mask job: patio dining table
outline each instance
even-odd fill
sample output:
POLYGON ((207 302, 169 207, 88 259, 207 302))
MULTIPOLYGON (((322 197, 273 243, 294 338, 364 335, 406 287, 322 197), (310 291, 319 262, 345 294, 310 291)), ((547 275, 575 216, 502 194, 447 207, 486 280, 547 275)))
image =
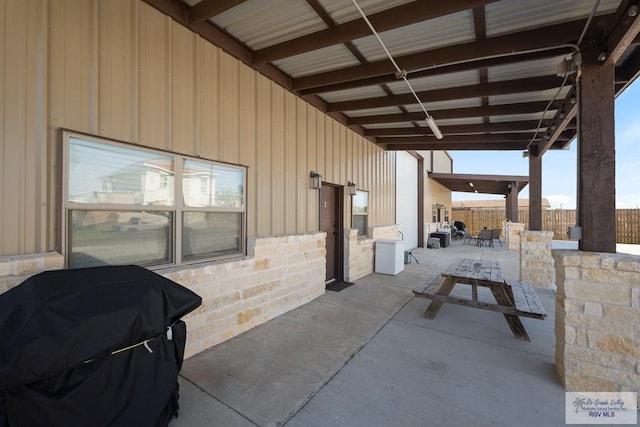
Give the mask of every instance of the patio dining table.
POLYGON ((502 313, 514 336, 522 340, 531 341, 521 320, 520 316, 542 319, 546 318, 546 313, 532 287, 525 282, 513 281, 505 281, 500 263, 496 261, 463 258, 453 263, 433 281, 413 291, 416 296, 433 300, 424 314, 429 319, 434 319, 444 303, 447 303, 502 313), (471 285, 471 299, 451 296, 451 292, 456 284, 471 285), (478 287, 484 287, 489 288, 496 302, 495 304, 478 300, 478 287))

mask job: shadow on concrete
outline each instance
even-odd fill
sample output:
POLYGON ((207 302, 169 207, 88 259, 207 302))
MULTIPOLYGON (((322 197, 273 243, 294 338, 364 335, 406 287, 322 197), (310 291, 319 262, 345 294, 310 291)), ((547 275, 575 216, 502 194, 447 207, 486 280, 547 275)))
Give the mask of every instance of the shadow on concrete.
POLYGON ((412 251, 421 264, 406 264, 403 272, 395 276, 373 273, 339 293, 329 292, 309 303, 186 360, 181 373, 181 415, 170 426, 222 425, 227 426, 352 426, 499 425, 540 426, 564 425, 564 391, 555 372, 554 358, 555 342, 554 331, 555 293, 551 290, 537 290, 548 314, 547 320, 522 319, 533 342, 529 343, 514 338, 501 314, 446 304, 433 321, 422 316, 430 301, 413 297, 411 290, 439 273, 456 258, 473 257, 500 261, 506 278, 518 278, 518 255, 503 248, 481 248, 454 241, 452 246, 442 249, 419 249, 412 251))

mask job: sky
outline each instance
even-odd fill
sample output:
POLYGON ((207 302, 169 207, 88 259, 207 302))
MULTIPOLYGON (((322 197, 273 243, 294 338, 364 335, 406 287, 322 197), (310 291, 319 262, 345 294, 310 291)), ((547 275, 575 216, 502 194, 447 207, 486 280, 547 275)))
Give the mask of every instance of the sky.
MULTIPOLYGON (((616 208, 640 208, 640 83, 639 78, 623 92, 615 101, 616 175, 616 208)), ((580 142, 574 139, 567 150, 548 150, 542 158, 542 197, 548 199, 552 208, 576 209, 577 157, 576 145, 580 142)), ((449 153, 453 158, 453 173, 513 175, 528 175, 528 158, 523 158, 522 151, 450 151, 449 153)), ((456 192, 452 192, 452 201, 467 200, 496 199, 501 196, 456 192)), ((519 198, 528 198, 528 185, 519 193, 519 198)))

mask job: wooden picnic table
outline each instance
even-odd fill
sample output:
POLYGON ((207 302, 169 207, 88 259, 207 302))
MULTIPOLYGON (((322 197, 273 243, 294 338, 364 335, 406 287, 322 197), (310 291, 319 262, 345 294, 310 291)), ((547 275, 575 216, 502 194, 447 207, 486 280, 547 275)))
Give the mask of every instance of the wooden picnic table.
POLYGON ((502 313, 515 337, 527 341, 531 341, 519 317, 520 316, 542 319, 546 318, 546 313, 532 286, 528 283, 512 280, 504 281, 501 265, 496 261, 490 261, 467 258, 463 258, 453 263, 436 279, 418 288, 413 291, 416 296, 433 300, 425 313, 426 318, 434 319, 444 303, 448 303, 502 313), (471 299, 452 296, 450 294, 456 284, 465 284, 471 286, 471 299), (478 301, 477 286, 488 287, 497 303, 478 301))

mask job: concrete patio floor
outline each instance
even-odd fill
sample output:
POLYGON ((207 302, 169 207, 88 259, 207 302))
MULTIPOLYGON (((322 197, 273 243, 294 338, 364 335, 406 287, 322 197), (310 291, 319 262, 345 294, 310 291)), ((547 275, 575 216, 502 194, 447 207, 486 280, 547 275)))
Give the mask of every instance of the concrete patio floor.
MULTIPOLYGON (((502 248, 480 248, 455 241, 452 246, 442 249, 419 249, 412 251, 421 264, 407 264, 403 272, 395 276, 374 273, 357 281, 355 285, 340 292, 329 292, 309 303, 186 360, 181 373, 180 416, 171 423, 171 427, 196 426, 424 426, 493 425, 544 426, 565 425, 565 395, 554 366, 554 290, 536 290, 549 316, 544 320, 521 318, 533 342, 526 342, 515 339, 503 317, 497 313, 446 304, 434 320, 425 319, 423 314, 430 301, 413 297, 411 290, 440 272, 456 258, 470 257, 501 261, 505 278, 518 278, 518 254, 502 248)), ((457 285, 453 293, 469 293, 468 286, 457 285)), ((480 293, 480 298, 491 298, 489 293, 480 293)))

